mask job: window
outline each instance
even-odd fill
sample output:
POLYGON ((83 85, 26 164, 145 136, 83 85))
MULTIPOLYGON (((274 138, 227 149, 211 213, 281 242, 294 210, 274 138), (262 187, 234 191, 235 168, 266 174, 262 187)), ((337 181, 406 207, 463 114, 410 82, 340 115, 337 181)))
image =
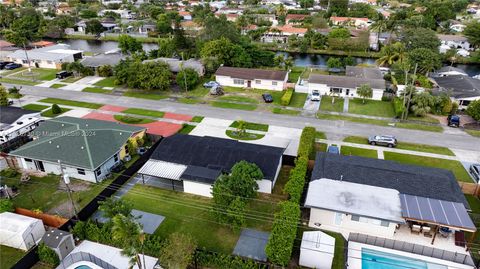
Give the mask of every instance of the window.
POLYGON ((244 80, 236 79, 234 79, 233 82, 234 84, 239 85, 243 85, 244 84, 244 80))
POLYGON ((125 148, 125 153, 128 154, 129 153, 128 146, 129 145, 125 145, 124 150, 125 148))
POLYGON ((47 64, 51 65, 52 63, 53 65, 53 61, 49 61, 51 60, 47 61, 47 64))
POLYGON ((77 173, 81 175, 85 175, 85 170, 83 169, 77 169, 77 173))
POLYGON ((359 221, 360 220, 360 216, 356 215, 352 215, 351 218, 352 221, 359 221))
POLYGON ((255 84, 261 84, 261 80, 255 80, 255 84))
POLYGON ((25 158, 25 161, 28 162, 32 162, 32 159, 25 158))
POLYGON ((381 221, 381 224, 380 225, 384 227, 389 227, 389 222, 387 221, 381 221))
POLYGON ((275 86, 277 85, 277 82, 276 81, 272 81, 272 85, 275 86))
POLYGON ((97 169, 95 172, 96 175, 99 176, 101 175, 101 169, 97 169))
POLYGON ((335 225, 341 225, 342 223, 343 214, 338 212, 335 212, 335 225))
POLYGON ((114 162, 118 162, 118 154, 115 154, 114 157, 114 162))

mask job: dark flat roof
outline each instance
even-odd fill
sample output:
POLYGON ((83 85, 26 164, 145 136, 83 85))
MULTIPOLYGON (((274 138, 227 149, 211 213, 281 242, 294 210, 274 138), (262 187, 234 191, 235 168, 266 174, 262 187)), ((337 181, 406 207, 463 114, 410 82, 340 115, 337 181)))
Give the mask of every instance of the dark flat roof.
POLYGON ((0 106, 0 123, 7 124, 11 124, 24 115, 28 114, 39 113, 38 111, 27 110, 19 107, 5 106, 0 106))
POLYGON ((70 233, 57 229, 51 229, 45 233, 42 239, 43 242, 48 246, 53 248, 57 248, 64 238, 71 235, 70 233))
POLYGON ((422 166, 401 164, 397 162, 377 159, 354 156, 347 156, 318 152, 316 158, 315 165, 312 173, 311 180, 326 178, 336 180, 340 180, 356 183, 394 189, 403 194, 413 195, 422 197, 454 202, 463 203, 468 210, 470 208, 452 172, 447 170, 422 166))
POLYGON ((247 68, 243 68, 229 67, 221 66, 216 71, 215 75, 222 76, 228 76, 234 78, 250 80, 261 79, 281 81, 284 81, 288 74, 288 71, 275 70, 255 69, 247 68))
POLYGON ((182 178, 187 179, 185 176, 193 178, 191 180, 213 182, 221 172, 229 172, 234 164, 242 160, 256 164, 262 170, 265 179, 274 181, 278 165, 281 161, 284 149, 275 147, 246 143, 228 139, 209 137, 203 137, 188 135, 177 134, 163 139, 153 153, 151 159, 186 165, 188 166, 182 178))

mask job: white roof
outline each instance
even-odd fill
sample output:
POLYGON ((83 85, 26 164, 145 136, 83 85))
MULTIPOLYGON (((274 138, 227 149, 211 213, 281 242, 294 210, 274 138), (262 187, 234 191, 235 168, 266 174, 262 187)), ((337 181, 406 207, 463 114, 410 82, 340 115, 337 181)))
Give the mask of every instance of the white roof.
POLYGON ((147 161, 138 172, 139 174, 143 174, 161 178, 179 180, 181 176, 187 168, 187 166, 179 164, 167 162, 156 160, 150 159, 152 160, 147 161))
POLYGON ((32 225, 38 222, 43 223, 42 221, 38 219, 17 214, 9 212, 4 212, 0 214, 0 218, 1 222, 0 229, 1 232, 18 233, 22 233, 27 230, 29 230, 32 225))
MULTIPOLYGON (((121 253, 121 249, 85 240, 72 251, 71 254, 79 252, 89 253, 94 256, 104 261, 117 268, 130 268, 129 263, 129 257, 123 256, 121 253)), ((153 257, 147 256, 139 255, 143 262, 143 256, 145 259, 145 268, 149 269, 153 269, 157 263, 158 259, 153 257)), ((138 269, 137 264, 132 268, 138 269)))
MULTIPOLYGON (((50 46, 29 50, 28 51, 28 56, 30 60, 45 60, 58 61, 70 57, 75 54, 83 52, 79 50, 71 50, 69 45, 65 44, 58 44, 56 45, 50 46)), ((17 50, 7 56, 10 57, 8 58, 26 60, 25 50, 17 50)))
POLYGON ((305 249, 317 251, 328 254, 334 254, 335 242, 335 238, 323 232, 319 231, 309 231, 303 233, 301 245, 301 249, 305 249))
POLYGON ((307 207, 324 209, 339 212, 357 215, 395 222, 401 223, 405 222, 402 216, 401 204, 399 194, 397 190, 355 183, 343 181, 322 178, 322 179, 310 181, 305 206, 307 207))

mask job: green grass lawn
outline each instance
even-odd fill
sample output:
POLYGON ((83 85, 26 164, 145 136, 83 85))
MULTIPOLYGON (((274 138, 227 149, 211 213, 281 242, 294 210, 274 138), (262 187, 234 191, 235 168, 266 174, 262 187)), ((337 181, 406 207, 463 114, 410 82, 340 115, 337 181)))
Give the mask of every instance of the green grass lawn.
POLYGON ((202 116, 194 116, 190 121, 190 122, 194 122, 198 123, 203 122, 201 121, 205 118, 202 116))
POLYGON ((283 196, 285 200, 288 199, 288 195, 284 191, 284 187, 287 182, 288 182, 291 169, 293 169, 293 166, 289 166, 283 165, 285 166, 282 166, 280 171, 276 182, 272 191, 273 196, 283 196))
POLYGON ((356 147, 345 146, 341 146, 341 154, 349 156, 356 156, 372 158, 378 158, 378 152, 375 150, 358 148, 356 147))
POLYGON ((332 269, 344 269, 345 267, 345 240, 343 236, 339 233, 336 233, 328 231, 322 231, 329 235, 335 238, 335 244, 334 257, 332 267, 332 269))
MULTIPOLYGON (((267 124, 254 123, 250 122, 245 122, 245 128, 248 130, 254 130, 267 132, 269 127, 267 124)), ((238 121, 235 121, 228 127, 237 128, 239 123, 238 121)))
POLYGON ((26 67, 21 67, 16 69, 10 70, 5 70, 2 72, 2 76, 6 76, 12 74, 22 71, 29 69, 26 67))
POLYGON ((366 137, 354 136, 349 136, 343 139, 344 143, 345 142, 361 144, 368 144, 368 139, 366 137))
POLYGON ((433 123, 438 124, 439 122, 439 120, 430 116, 426 115, 428 116, 423 117, 411 116, 408 117, 408 120, 415 121, 425 122, 429 123, 433 123))
POLYGON ((203 87, 203 84, 207 82, 213 80, 209 78, 204 78, 195 88, 185 93, 185 96, 194 97, 203 97, 209 93, 210 91, 210 89, 203 87))
POLYGON ((410 123, 400 122, 395 124, 395 126, 399 128, 410 129, 426 131, 435 132, 443 132, 443 128, 440 126, 430 125, 422 124, 410 123))
POLYGON ((26 253, 24 251, 17 249, 1 245, 0 246, 0 268, 4 268, 6 269, 10 268, 23 257, 26 253))
POLYGON ((53 113, 51 108, 41 113, 41 116, 53 118, 54 117, 56 117, 66 112, 71 110, 71 109, 60 107, 61 111, 61 113, 53 114, 55 113, 53 113))
POLYGON ((123 113, 132 114, 138 115, 155 117, 159 118, 163 118, 165 112, 152 110, 136 108, 129 108, 121 112, 123 113))
POLYGON ((333 97, 324 95, 321 98, 320 110, 338 112, 343 112, 344 102, 344 100, 345 99, 336 97, 335 100, 334 104, 332 104, 332 98, 333 97))
POLYGON ((316 131, 315 135, 315 139, 326 139, 326 134, 324 132, 316 131))
POLYGON ((169 97, 163 93, 164 92, 160 93, 151 92, 153 93, 147 92, 140 92, 132 91, 128 91, 124 93, 123 96, 130 97, 146 99, 155 100, 159 100, 164 99, 169 97))
POLYGON ((381 101, 373 100, 365 100, 364 104, 362 103, 362 99, 358 98, 353 98, 355 99, 350 99, 349 104, 349 113, 366 115, 372 116, 385 117, 390 118, 395 116, 395 114, 392 102, 381 101))
POLYGON ((39 82, 37 81, 28 80, 24 80, 8 78, 2 77, 4 78, 0 78, 0 82, 5 83, 12 84, 29 85, 31 86, 39 84, 39 82))
POLYGON ((181 128, 178 132, 178 133, 183 134, 189 134, 196 126, 188 124, 183 124, 182 130, 181 128))
MULTIPOLYGON (((165 219, 154 233, 164 238, 174 232, 178 232, 188 234, 192 236, 200 247, 204 247, 209 250, 229 254, 231 254, 239 236, 239 231, 233 231, 230 227, 218 223, 211 212, 212 199, 193 195, 181 192, 176 192, 153 187, 139 185, 135 185, 123 198, 133 204, 133 208, 144 211, 165 216, 165 219)), ((252 214, 265 216, 261 220, 248 218, 246 222, 247 227, 263 230, 267 231, 271 229, 271 220, 276 209, 276 205, 269 200, 263 201, 252 200, 248 205, 246 215, 252 214)))
POLYGON ((53 84, 49 87, 51 88, 55 88, 56 89, 66 86, 66 84, 56 83, 54 84, 53 84))
POLYGON ((215 101, 211 103, 212 106, 222 108, 230 109, 245 110, 252 111, 256 109, 258 105, 254 104, 239 104, 227 102, 217 101, 215 101))
POLYGON ((116 78, 113 76, 111 76, 103 79, 93 84, 96 86, 101 87, 110 87, 114 88, 116 86, 114 82, 115 82, 116 78))
POLYGON ((50 107, 49 106, 36 104, 29 104, 22 107, 23 108, 28 110, 37 111, 41 111, 46 109, 50 107))
POLYGON ((290 73, 288 75, 288 82, 295 83, 299 80, 298 79, 302 74, 306 68, 306 67, 297 66, 293 66, 291 69, 290 73))
POLYGON ((100 93, 104 94, 108 94, 112 92, 111 90, 108 90, 96 87, 87 87, 83 89, 82 92, 100 93))
POLYGON ((236 102, 247 103, 258 104, 259 102, 259 101, 249 97, 239 96, 229 95, 231 96, 222 96, 218 98, 218 100, 230 102, 236 102))
POLYGON ((477 137, 480 137, 480 130, 473 130, 465 129, 465 133, 466 131, 469 135, 477 137))
POLYGON ((128 124, 145 124, 155 122, 155 120, 145 118, 141 118, 129 116, 121 115, 114 115, 114 118, 118 121, 128 124))
POLYGON ((239 140, 257 140, 262 138, 266 135, 262 134, 256 134, 248 132, 246 132, 242 135, 240 135, 236 132, 238 131, 227 130, 225 134, 231 138, 239 140))
POLYGON ((299 108, 303 108, 304 105, 307 97, 309 95, 306 93, 300 93, 294 92, 289 105, 287 106, 299 108))
POLYGON ((479 198, 469 194, 465 194, 465 196, 470 206, 470 208, 472 211, 472 213, 479 214, 480 214, 480 200, 479 198))
POLYGON ((401 163, 439 168, 446 169, 452 171, 458 181, 469 182, 473 181, 461 163, 457 161, 435 158, 426 157, 413 155, 390 152, 385 151, 384 154, 385 159, 388 160, 396 161, 401 163))
POLYGON ((291 115, 295 116, 300 114, 300 111, 288 109, 285 109, 276 107, 272 109, 272 113, 276 114, 291 115))
POLYGON ((189 97, 181 97, 177 99, 177 102, 185 104, 197 104, 203 102, 203 100, 189 97))
POLYGON ((27 69, 23 71, 10 76, 10 78, 15 78, 29 79, 42 80, 47 81, 55 79, 56 73, 59 71, 56 69, 36 68, 32 68, 32 74, 30 74, 27 69))
POLYGON ((94 109, 97 109, 103 106, 103 104, 92 103, 76 101, 62 99, 54 98, 47 98, 37 101, 39 102, 56 104, 63 105, 88 108, 94 109))
POLYGON ((62 82, 69 83, 73 83, 83 78, 83 76, 77 76, 79 77, 71 76, 67 78, 62 80, 62 82))

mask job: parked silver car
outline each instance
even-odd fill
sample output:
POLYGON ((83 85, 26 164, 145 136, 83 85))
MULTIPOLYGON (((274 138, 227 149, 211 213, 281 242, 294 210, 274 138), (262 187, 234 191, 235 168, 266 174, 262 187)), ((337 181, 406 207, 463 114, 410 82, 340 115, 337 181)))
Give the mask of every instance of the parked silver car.
POLYGON ((391 148, 396 146, 397 144, 397 140, 394 136, 384 135, 376 135, 374 136, 370 136, 368 139, 368 143, 372 145, 377 145, 386 146, 391 148))
POLYGON ((472 164, 469 169, 471 174, 475 179, 478 182, 480 182, 480 164, 472 164))

